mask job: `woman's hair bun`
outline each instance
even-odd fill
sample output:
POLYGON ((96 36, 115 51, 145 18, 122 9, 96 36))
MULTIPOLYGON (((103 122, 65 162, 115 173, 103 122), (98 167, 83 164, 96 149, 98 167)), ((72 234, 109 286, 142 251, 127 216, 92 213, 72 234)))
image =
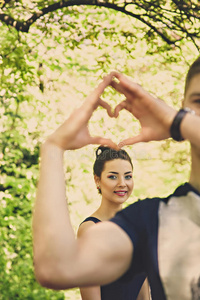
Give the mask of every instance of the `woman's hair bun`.
POLYGON ((96 151, 96 158, 97 158, 102 155, 102 153, 106 150, 107 150, 111 149, 105 146, 99 146, 96 151))

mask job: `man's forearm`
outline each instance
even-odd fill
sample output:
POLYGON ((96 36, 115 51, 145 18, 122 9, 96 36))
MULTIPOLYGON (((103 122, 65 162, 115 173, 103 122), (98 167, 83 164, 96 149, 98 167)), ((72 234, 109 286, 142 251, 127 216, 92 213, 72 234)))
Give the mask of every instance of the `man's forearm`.
POLYGON ((182 121, 180 127, 181 134, 185 140, 186 139, 189 140, 191 143, 192 144, 199 148, 200 148, 200 116, 194 115, 189 113, 188 112, 182 121))
MULTIPOLYGON (((42 146, 41 153, 41 160, 40 177, 39 181, 33 221, 34 247, 34 254, 35 270, 37 279, 45 281, 44 278, 49 275, 49 278, 57 277, 56 273, 61 271, 64 259, 68 257, 75 252, 75 236, 69 220, 69 216, 66 202, 64 174, 63 169, 63 150, 47 142, 42 146), (66 253, 66 248, 67 250, 70 253, 66 253)), ((45 282, 40 282, 45 286, 45 282)), ((48 277, 46 280, 49 282, 48 277)))

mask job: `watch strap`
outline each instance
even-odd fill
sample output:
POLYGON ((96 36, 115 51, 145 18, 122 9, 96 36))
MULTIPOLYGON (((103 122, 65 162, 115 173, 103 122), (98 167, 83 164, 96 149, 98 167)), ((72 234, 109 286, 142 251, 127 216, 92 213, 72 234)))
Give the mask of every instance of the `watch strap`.
POLYGON ((180 109, 176 115, 171 125, 170 130, 170 134, 173 139, 177 141, 183 141, 184 139, 181 134, 180 129, 180 125, 183 119, 188 112, 192 112, 193 113, 193 111, 192 111, 188 108, 183 108, 185 109, 180 109))

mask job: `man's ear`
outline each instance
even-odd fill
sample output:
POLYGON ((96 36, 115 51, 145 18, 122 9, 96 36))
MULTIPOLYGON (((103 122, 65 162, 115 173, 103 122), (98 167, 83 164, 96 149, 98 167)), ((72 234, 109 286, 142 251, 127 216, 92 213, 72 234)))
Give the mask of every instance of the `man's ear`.
POLYGON ((184 108, 185 104, 185 101, 184 97, 181 101, 181 108, 184 108))

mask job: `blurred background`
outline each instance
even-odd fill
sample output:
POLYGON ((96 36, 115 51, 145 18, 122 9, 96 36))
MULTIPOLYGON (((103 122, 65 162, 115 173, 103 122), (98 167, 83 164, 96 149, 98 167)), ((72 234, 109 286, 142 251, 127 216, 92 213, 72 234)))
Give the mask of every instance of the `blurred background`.
MULTIPOLYGON (((191 62, 199 55, 199 23, 200 13, 198 1, 181 1, 177 4, 173 1, 103 1, 99 2, 85 1, 31 1, 27 0, 11 1, 0 1, 0 181, 0 300, 29 299, 44 299, 59 300, 63 299, 80 300, 80 295, 78 289, 57 292, 42 288, 35 280, 33 270, 32 237, 31 227, 33 206, 36 192, 39 166, 39 149, 41 144, 50 133, 56 129, 99 83, 105 74, 113 70, 117 70, 129 76, 147 90, 177 109, 180 108, 183 94, 185 75, 191 62)), ((140 198, 169 195, 180 184, 188 180, 190 166, 189 153, 190 149, 187 142, 177 143, 170 139, 162 142, 143 143, 125 148, 133 160, 134 168, 134 192, 126 205, 140 198)), ((92 168, 97 146, 92 145, 79 150, 65 152, 66 189, 73 225, 76 232, 81 221, 90 214, 99 206, 100 198, 95 187, 92 168)), ((102 108, 98 108, 91 120, 89 126, 91 134, 105 136, 118 143, 123 139, 137 134, 140 130, 138 122, 127 111, 121 111, 118 119, 110 119, 102 108)), ((102 97, 113 107, 124 98, 108 87, 102 97)))

